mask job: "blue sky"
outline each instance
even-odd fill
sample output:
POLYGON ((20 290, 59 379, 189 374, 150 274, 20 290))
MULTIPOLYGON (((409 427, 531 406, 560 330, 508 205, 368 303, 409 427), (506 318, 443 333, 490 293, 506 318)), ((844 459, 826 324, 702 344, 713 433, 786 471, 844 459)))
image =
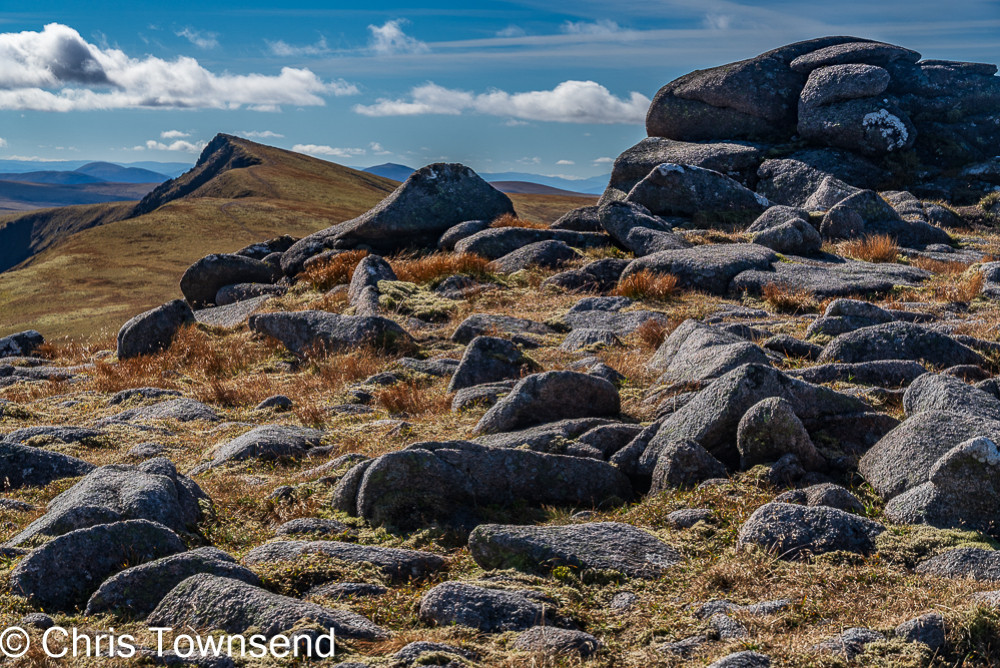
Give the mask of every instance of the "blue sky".
POLYGON ((901 44, 932 58, 1000 62, 1000 0, 881 2, 737 2, 730 0, 534 0, 503 2, 294 2, 286 6, 253 0, 236 3, 177 0, 169 2, 4 2, 0 21, 0 159, 146 161, 194 161, 201 146, 217 132, 230 132, 350 165, 369 165, 391 161, 417 166, 438 160, 459 161, 485 172, 514 170, 585 178, 608 171, 610 159, 645 135, 641 118, 659 86, 688 71, 749 57, 784 43, 830 34, 847 34, 901 44))

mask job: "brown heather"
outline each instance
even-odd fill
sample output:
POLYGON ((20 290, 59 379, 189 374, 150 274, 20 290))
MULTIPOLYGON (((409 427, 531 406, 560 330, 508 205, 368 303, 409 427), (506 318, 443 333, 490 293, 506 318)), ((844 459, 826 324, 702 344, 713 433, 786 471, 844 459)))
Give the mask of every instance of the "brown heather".
POLYGON ((463 274, 480 277, 485 277, 489 275, 489 260, 480 256, 470 253, 445 253, 441 252, 420 256, 412 256, 404 255, 393 257, 389 261, 398 279, 402 281, 417 283, 427 283, 434 282, 455 274, 463 274))
POLYGON ((763 287, 761 298, 766 304, 775 310, 784 313, 799 313, 815 311, 818 307, 818 303, 814 295, 809 290, 798 289, 776 283, 769 283, 763 287))
POLYGON ((886 263, 895 262, 899 254, 899 248, 895 240, 890 235, 871 235, 860 239, 845 241, 837 245, 837 249, 841 254, 854 259, 876 263, 886 263))
POLYGON ((511 227, 537 229, 548 229, 550 225, 543 223, 530 221, 522 219, 512 214, 503 214, 491 222, 490 227, 497 228, 511 227))
POLYGON ((660 274, 647 270, 642 270, 621 279, 615 289, 614 294, 638 300, 643 299, 650 299, 664 301, 672 297, 676 291, 678 281, 677 277, 671 274, 660 274))
POLYGON ((324 262, 316 263, 300 274, 299 280, 317 290, 328 290, 338 285, 348 283, 359 261, 369 254, 366 250, 349 251, 336 255, 324 262))

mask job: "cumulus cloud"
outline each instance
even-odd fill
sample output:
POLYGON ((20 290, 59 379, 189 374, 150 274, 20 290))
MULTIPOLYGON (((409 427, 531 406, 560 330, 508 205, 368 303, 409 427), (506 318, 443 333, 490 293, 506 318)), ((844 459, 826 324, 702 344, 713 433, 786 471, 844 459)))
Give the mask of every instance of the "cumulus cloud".
POLYGON ((196 142, 191 142, 183 140, 178 140, 168 144, 154 140, 148 140, 144 146, 137 146, 132 150, 153 150, 179 152, 194 153, 199 153, 206 147, 206 142, 202 141, 196 142))
POLYGON ((376 155, 388 155, 393 152, 387 150, 378 142, 371 142, 369 145, 369 149, 376 155))
POLYGON ((328 54, 332 52, 323 36, 316 43, 311 45, 292 45, 281 40, 273 41, 265 40, 272 54, 281 57, 316 56, 328 54))
POLYGON ((74 28, 54 23, 45 26, 41 32, 0 33, 0 110, 23 110, 60 111, 138 108, 192 108, 278 110, 282 105, 319 106, 325 104, 324 96, 357 94, 358 88, 342 80, 325 82, 308 69, 282 68, 279 75, 251 74, 216 74, 201 66, 195 58, 183 57, 170 61, 155 57, 133 58, 120 50, 87 43, 74 28))
POLYGON ((368 29, 371 34, 369 45, 372 51, 378 55, 389 55, 419 53, 425 53, 430 50, 427 44, 405 34, 402 27, 406 20, 390 20, 381 26, 369 25, 368 29))
POLYGON ((433 114, 458 115, 468 111, 525 120, 571 123, 615 124, 643 124, 650 100, 636 91, 627 98, 619 98, 611 94, 604 86, 592 81, 571 81, 564 81, 551 90, 510 93, 498 89, 479 94, 444 87, 429 83, 413 88, 408 99, 379 99, 373 105, 355 105, 354 112, 373 117, 433 114))
POLYGON ((196 31, 190 28, 185 28, 175 34, 179 37, 184 37, 192 44, 197 47, 203 49, 212 49, 219 46, 216 33, 208 32, 196 31))
POLYGON ((0 148, 4 148, 8 146, 8 141, 4 138, 0 137, 0 148))
POLYGON ((614 158, 608 157, 600 157, 593 161, 595 165, 606 164, 611 164, 614 162, 614 158))
POLYGON ((365 154, 367 150, 360 148, 344 148, 332 147, 327 145, 305 144, 297 144, 292 147, 292 151, 316 156, 346 158, 359 156, 365 154))
POLYGON ((178 130, 168 130, 160 133, 161 139, 174 139, 188 137, 190 136, 190 133, 178 130))
POLYGON ((562 159, 558 161, 554 164, 558 165, 563 166, 575 165, 575 162, 571 160, 562 159))
POLYGON ((268 130, 262 131, 245 131, 237 133, 241 136, 250 139, 284 138, 284 135, 268 130))

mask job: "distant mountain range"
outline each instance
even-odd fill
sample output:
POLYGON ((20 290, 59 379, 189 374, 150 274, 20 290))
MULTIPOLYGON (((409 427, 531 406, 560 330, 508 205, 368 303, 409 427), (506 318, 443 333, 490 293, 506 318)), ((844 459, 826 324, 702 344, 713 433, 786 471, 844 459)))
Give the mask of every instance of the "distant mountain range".
MULTIPOLYGON (((0 178, 7 178, 7 174, 38 172, 41 166, 45 171, 62 172, 70 172, 93 166, 111 166, 117 168, 124 168, 146 170, 161 175, 161 181, 165 178, 173 178, 192 168, 193 163, 145 161, 126 163, 96 162, 89 160, 46 161, 45 162, 21 160, 0 159, 0 178)), ((85 172, 97 176, 103 180, 109 180, 91 171, 85 172)))
MULTIPOLYGON (((498 173, 480 173, 480 176, 490 183, 506 183, 510 182, 536 184, 563 191, 567 194, 578 194, 599 195, 603 193, 608 183, 610 174, 580 180, 520 172, 502 172, 498 173)), ((398 181, 404 181, 415 169, 407 166, 394 163, 387 163, 366 168, 357 168, 366 172, 398 181)), ((523 189, 512 192, 525 192, 523 189)))
POLYGON ((90 162, 71 170, 48 170, 0 173, 0 213, 11 213, 51 207, 135 200, 141 198, 159 184, 169 179, 168 175, 139 167, 128 167, 106 162, 90 162))

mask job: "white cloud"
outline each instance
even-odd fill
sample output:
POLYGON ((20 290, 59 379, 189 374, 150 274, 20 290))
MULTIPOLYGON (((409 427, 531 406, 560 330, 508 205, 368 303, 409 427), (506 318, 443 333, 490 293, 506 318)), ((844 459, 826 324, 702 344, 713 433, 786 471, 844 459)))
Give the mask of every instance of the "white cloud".
POLYGON ((563 159, 559 160, 555 163, 556 165, 565 166, 575 165, 575 162, 571 160, 570 160, 563 159))
POLYGON ((715 31, 721 31, 728 30, 733 27, 734 19, 733 15, 723 14, 710 14, 705 16, 703 24, 707 29, 715 31))
POLYGON ((201 49, 212 49, 219 46, 218 37, 217 33, 197 31, 190 28, 185 28, 175 34, 179 37, 184 37, 195 46, 201 49))
POLYGON ((134 150, 144 150, 142 149, 165 151, 195 153, 200 153, 206 145, 206 142, 201 141, 197 142, 191 142, 183 140, 178 140, 168 144, 154 140, 148 140, 144 146, 136 146, 134 150))
POLYGON ((371 34, 369 46, 377 55, 387 55, 425 53, 430 50, 427 44, 405 34, 401 27, 407 21, 403 20, 390 20, 381 26, 369 25, 368 29, 371 34))
POLYGON ((458 115, 467 111, 526 120, 572 123, 615 124, 643 124, 650 100, 636 91, 627 98, 614 97, 604 86, 592 81, 564 81, 551 90, 511 93, 500 90, 479 94, 447 88, 430 83, 413 88, 409 99, 379 99, 373 105, 355 105, 354 112, 369 116, 400 116, 430 114, 458 115))
POLYGON ((369 149, 376 155, 388 155, 393 152, 387 150, 378 142, 371 142, 369 145, 369 149))
POLYGON ((578 22, 566 21, 561 27, 561 31, 567 34, 584 35, 611 35, 629 32, 615 22, 610 20, 600 20, 595 22, 578 22))
POLYGON ((541 159, 538 157, 525 157, 516 161, 522 164, 532 164, 532 165, 541 163, 541 159))
POLYGON ((59 162, 63 160, 63 158, 49 158, 36 156, 16 155, 9 155, 2 158, 6 160, 29 162, 41 162, 45 163, 50 162, 59 162))
POLYGON ((345 158, 360 156, 365 154, 367 150, 360 148, 344 148, 332 147, 327 145, 305 144, 297 144, 292 147, 291 151, 317 156, 345 158))
POLYGON ((321 37, 316 43, 311 45, 292 45, 281 40, 272 42, 268 40, 265 40, 272 54, 281 57, 315 56, 328 54, 332 52, 327 43, 325 37, 321 37))
POLYGON ((525 30, 519 26, 512 24, 501 30, 496 33, 496 37, 505 38, 523 37, 527 34, 525 30))
POLYGON ((134 108, 192 108, 278 110, 282 105, 320 106, 325 104, 324 96, 357 94, 358 88, 342 80, 326 83, 308 69, 282 68, 279 75, 214 73, 201 66, 196 59, 182 56, 170 62, 157 57, 133 58, 118 49, 99 47, 84 40, 75 29, 52 22, 40 32, 0 33, 0 110, 24 109, 48 111, 99 110, 134 108))
POLYGON ((243 137, 250 139, 284 138, 284 135, 268 130, 263 131, 248 131, 238 132, 237 134, 243 137))
POLYGON ((189 137, 190 133, 178 130, 168 130, 160 133, 160 137, 163 139, 175 139, 189 137))
POLYGON ((509 119, 503 124, 507 127, 518 127, 531 125, 528 122, 515 119, 509 119))
POLYGON ((0 148, 4 148, 8 146, 8 141, 4 138, 0 137, 0 148))
POLYGON ((595 165, 606 164, 611 164, 614 162, 614 158, 608 157, 601 157, 594 160, 593 162, 595 165))

